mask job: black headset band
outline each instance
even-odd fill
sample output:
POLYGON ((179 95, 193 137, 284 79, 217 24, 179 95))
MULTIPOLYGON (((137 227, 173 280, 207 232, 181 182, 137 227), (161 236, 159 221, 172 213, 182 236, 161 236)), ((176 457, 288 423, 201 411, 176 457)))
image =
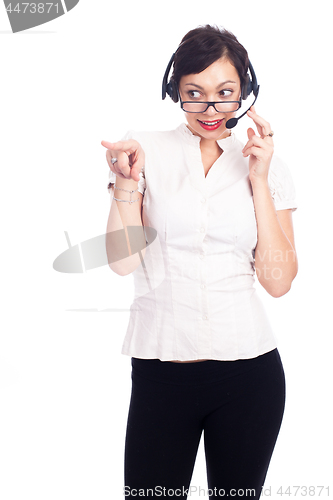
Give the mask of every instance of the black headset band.
MULTIPOLYGON (((245 90, 245 95, 242 87, 242 99, 246 99, 252 91, 257 98, 259 88, 256 75, 253 67, 249 59, 249 70, 251 77, 247 84, 249 86, 245 90)), ((174 52, 171 57, 167 67, 163 78, 162 87, 162 99, 165 99, 167 92, 172 98, 172 86, 170 86, 170 80, 168 83, 168 79, 172 64, 173 64, 175 56, 174 52), (167 91, 169 87, 170 92, 167 91)))

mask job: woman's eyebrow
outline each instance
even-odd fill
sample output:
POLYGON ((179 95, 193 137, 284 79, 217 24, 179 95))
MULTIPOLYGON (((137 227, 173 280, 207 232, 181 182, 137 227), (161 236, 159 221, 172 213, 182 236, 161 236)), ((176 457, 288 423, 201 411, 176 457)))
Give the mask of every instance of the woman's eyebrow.
MULTIPOLYGON (((231 80, 226 80, 228 81, 225 81, 219 84, 216 88, 218 88, 226 84, 227 83, 232 83, 236 84, 236 82, 231 80)), ((186 84, 185 85, 185 86, 190 85, 190 86, 194 86, 202 90, 204 90, 204 88, 199 85, 192 83, 188 83, 186 84)))

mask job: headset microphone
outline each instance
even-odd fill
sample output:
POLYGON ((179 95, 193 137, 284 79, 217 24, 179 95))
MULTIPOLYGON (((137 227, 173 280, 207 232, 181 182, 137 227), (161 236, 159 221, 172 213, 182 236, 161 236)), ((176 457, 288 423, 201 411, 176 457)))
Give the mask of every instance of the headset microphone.
POLYGON ((235 127, 237 124, 239 119, 243 117, 255 103, 257 99, 259 91, 260 85, 258 85, 256 91, 254 100, 250 107, 243 113, 238 117, 234 117, 230 119, 226 122, 226 127, 227 129, 231 129, 235 127))

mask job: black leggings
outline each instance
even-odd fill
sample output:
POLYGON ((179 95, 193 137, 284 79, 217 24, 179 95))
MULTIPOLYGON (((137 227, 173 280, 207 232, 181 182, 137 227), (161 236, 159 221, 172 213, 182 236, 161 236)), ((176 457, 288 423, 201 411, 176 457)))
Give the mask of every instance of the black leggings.
POLYGON ((191 363, 176 363, 154 359, 144 359, 132 358, 132 391, 128 417, 125 448, 125 480, 124 497, 129 498, 188 498, 201 488, 201 495, 207 498, 219 498, 226 497, 259 499, 281 424, 285 405, 285 380, 283 367, 278 350, 274 350, 254 358, 231 361, 210 360, 191 363), (197 452, 202 432, 204 432, 204 445, 206 461, 208 490, 199 485, 190 485, 197 452))

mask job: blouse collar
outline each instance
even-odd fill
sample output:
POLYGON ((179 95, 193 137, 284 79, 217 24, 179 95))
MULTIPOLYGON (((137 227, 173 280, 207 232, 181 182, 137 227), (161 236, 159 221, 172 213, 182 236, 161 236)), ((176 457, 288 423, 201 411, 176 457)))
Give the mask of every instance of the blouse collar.
MULTIPOLYGON (((185 123, 182 123, 176 130, 181 134, 186 141, 188 143, 194 145, 199 145, 201 140, 201 138, 200 137, 193 134, 186 125, 185 123)), ((225 138, 218 140, 217 141, 218 144, 223 151, 230 149, 234 146, 236 139, 236 138, 235 134, 231 131, 231 135, 225 138)))

